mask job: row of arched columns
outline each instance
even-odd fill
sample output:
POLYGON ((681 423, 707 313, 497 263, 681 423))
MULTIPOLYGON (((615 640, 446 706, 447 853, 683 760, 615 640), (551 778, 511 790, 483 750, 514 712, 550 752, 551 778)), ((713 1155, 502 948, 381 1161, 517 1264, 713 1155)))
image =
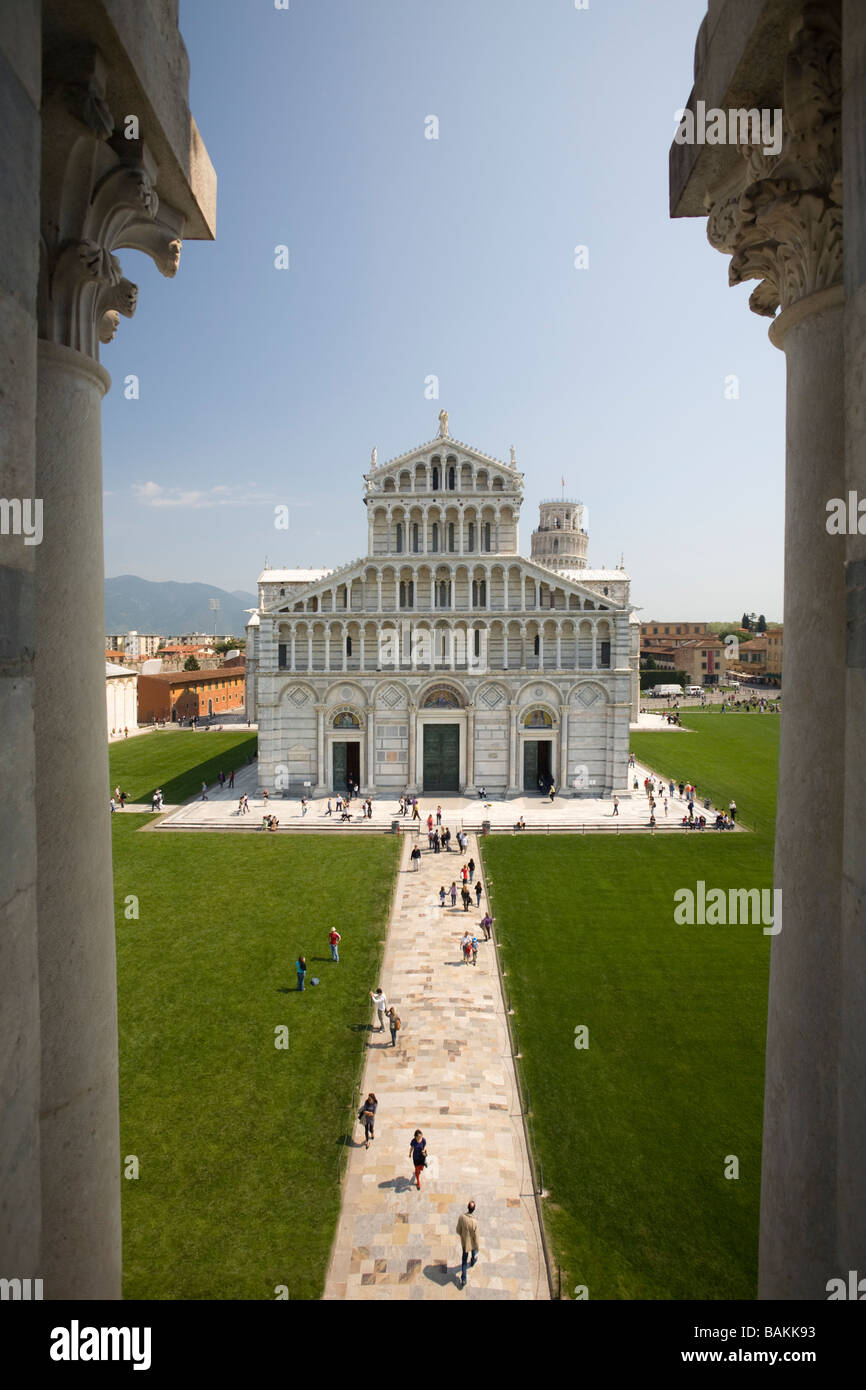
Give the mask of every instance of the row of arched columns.
POLYGON ((294 672, 333 671, 373 673, 385 669, 607 670, 612 668, 613 627, 607 619, 547 618, 543 619, 483 621, 410 620, 302 620, 280 623, 275 631, 277 668, 294 672))
POLYGON ((400 470, 398 474, 386 474, 380 481, 373 475, 368 484, 368 491, 389 494, 399 494, 425 492, 446 493, 502 491, 508 486, 515 487, 496 469, 451 455, 435 455, 429 461, 421 460, 400 470))
POLYGON ((371 504, 369 516, 369 553, 376 555, 394 554, 499 553, 501 548, 516 548, 516 513, 513 504, 490 503, 458 507, 455 503, 433 501, 406 503, 400 502, 388 505, 371 504))
POLYGON ((370 613, 423 611, 444 608, 450 611, 523 612, 534 610, 594 611, 603 607, 600 601, 568 593, 553 581, 525 575, 521 565, 504 562, 464 564, 443 561, 435 564, 367 565, 360 575, 326 589, 296 605, 297 612, 345 612, 370 613), (465 592, 458 603, 458 582, 465 584, 465 592), (437 584, 448 584, 448 590, 437 590, 437 584))

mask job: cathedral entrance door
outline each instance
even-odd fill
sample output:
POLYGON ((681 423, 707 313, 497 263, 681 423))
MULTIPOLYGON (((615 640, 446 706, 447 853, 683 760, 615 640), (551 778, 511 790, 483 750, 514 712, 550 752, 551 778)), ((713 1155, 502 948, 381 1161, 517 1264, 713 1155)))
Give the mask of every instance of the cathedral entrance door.
POLYGON ((423 726, 423 788, 425 793, 459 791, 459 725, 430 723, 423 726))
POLYGON ((360 784, 360 742, 352 741, 335 741, 332 746, 333 783, 331 788, 336 792, 344 792, 350 782, 360 784))
POLYGON ((524 741, 524 768, 523 787, 525 791, 540 791, 539 780, 544 790, 548 788, 552 779, 552 741, 528 739, 524 741))

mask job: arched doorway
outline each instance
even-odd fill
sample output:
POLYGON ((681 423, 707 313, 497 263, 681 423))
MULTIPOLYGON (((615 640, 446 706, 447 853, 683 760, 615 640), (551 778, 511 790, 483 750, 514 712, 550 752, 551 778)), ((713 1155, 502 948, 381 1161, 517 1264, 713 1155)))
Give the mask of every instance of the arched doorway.
POLYGON ((424 792, 438 794, 460 792, 460 720, 455 720, 449 712, 462 710, 463 701, 450 686, 438 685, 431 688, 424 697, 421 705, 422 717, 422 786, 424 792))

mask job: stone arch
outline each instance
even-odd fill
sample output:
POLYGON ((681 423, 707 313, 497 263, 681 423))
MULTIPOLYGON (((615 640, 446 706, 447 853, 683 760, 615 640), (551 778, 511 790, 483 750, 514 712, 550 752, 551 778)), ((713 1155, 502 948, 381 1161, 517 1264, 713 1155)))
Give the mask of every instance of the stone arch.
POLYGON ((463 709, 469 706, 470 700, 462 684, 450 678, 443 678, 439 677, 426 682, 419 692, 418 699, 418 709, 429 708, 450 708, 463 709), (456 702, 453 706, 445 705, 427 705, 426 701, 435 695, 440 690, 453 696, 456 702))

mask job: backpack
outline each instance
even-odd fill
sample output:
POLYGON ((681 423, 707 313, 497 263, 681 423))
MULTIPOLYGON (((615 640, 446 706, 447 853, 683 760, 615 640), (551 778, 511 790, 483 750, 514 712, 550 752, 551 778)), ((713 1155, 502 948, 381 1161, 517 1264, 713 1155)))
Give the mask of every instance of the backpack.
POLYGON ((402 1026, 399 1016, 395 1016, 394 1025, 396 1030, 400 1030, 402 1026))

